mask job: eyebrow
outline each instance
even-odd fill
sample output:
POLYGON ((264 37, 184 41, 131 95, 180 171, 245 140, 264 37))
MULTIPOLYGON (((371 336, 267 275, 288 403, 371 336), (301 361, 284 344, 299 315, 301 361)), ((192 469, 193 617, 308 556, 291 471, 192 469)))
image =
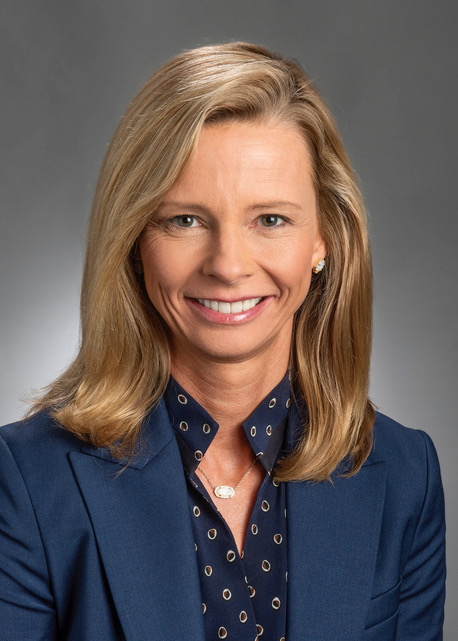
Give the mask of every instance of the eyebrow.
MULTIPOLYGON (((163 201, 159 206, 158 210, 163 208, 172 209, 178 209, 185 210, 197 213, 212 213, 209 209, 203 205, 196 203, 192 203, 176 201, 163 201)), ((302 206, 291 201, 265 201, 267 202, 257 203, 250 208, 254 210, 270 209, 287 208, 291 209, 302 210, 302 206)))

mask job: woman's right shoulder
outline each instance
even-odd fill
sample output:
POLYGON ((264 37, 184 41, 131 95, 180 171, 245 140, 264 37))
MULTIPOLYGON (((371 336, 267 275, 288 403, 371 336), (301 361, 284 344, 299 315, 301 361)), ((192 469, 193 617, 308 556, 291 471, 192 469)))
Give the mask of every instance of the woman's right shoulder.
POLYGON ((50 456, 55 460, 57 453, 67 453, 80 450, 82 441, 69 432, 52 417, 49 411, 43 411, 31 417, 0 427, 0 439, 16 460, 21 462, 31 458, 36 462, 49 460, 50 456))

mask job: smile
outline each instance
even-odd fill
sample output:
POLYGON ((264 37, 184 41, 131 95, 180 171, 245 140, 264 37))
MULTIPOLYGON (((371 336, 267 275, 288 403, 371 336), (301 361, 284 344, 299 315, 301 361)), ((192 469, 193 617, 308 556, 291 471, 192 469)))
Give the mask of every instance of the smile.
POLYGON ((255 307, 262 299, 262 297, 231 302, 226 302, 214 300, 202 299, 197 299, 199 303, 207 308, 219 313, 226 314, 237 314, 248 311, 255 307))

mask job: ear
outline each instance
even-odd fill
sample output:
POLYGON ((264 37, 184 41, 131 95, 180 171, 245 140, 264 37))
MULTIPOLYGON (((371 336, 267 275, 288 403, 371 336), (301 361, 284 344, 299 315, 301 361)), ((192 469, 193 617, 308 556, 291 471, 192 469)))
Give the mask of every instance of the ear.
POLYGON ((317 237, 314 250, 312 257, 312 261, 311 270, 318 262, 318 261, 325 258, 327 254, 326 246, 324 241, 318 233, 317 237))

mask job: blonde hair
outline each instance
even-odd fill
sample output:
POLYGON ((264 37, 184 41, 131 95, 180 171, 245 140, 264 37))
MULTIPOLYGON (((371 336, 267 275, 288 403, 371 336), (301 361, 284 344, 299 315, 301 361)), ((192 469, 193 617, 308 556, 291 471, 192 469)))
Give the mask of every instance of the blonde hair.
POLYGON ((364 208, 355 177, 342 145, 337 128, 321 97, 298 65, 263 48, 248 43, 231 43, 192 50, 171 59, 145 83, 123 116, 108 149, 98 181, 89 228, 81 300, 81 347, 74 362, 34 405, 29 415, 47 409, 68 430, 97 447, 107 446, 120 457, 133 453, 143 420, 164 392, 170 372, 170 357, 164 325, 148 298, 138 268, 138 239, 155 209, 182 173, 205 124, 231 120, 276 120, 295 123, 306 139, 312 157, 320 230, 328 251, 325 271, 313 277, 310 291, 296 315, 291 362, 294 391, 307 406, 303 436, 295 451, 278 465, 277 477, 282 480, 309 479, 317 481, 327 479, 342 459, 349 458, 349 474, 357 472, 370 451, 374 411, 368 399, 368 387, 371 335, 371 263, 364 208))

